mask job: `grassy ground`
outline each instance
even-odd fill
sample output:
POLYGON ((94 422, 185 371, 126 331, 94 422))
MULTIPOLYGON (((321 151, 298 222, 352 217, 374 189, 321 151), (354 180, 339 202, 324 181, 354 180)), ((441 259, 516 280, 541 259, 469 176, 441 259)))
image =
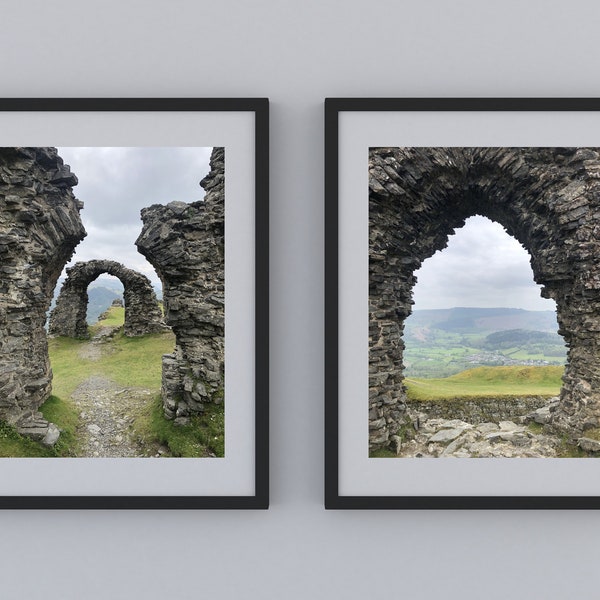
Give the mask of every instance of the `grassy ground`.
MULTIPOLYGON (((110 350, 98 360, 91 360, 79 357, 79 352, 90 341, 61 337, 49 339, 49 353, 54 376, 53 383, 53 395, 40 409, 46 419, 57 424, 62 431, 59 441, 54 448, 50 449, 21 436, 10 426, 0 422, 0 457, 34 457, 75 456, 77 451, 75 432, 79 418, 78 412, 70 400, 70 396, 80 384, 92 375, 103 375, 123 386, 149 389, 155 392, 152 402, 140 408, 133 426, 139 438, 150 445, 166 445, 173 456, 224 456, 224 404, 217 405, 207 404, 206 412, 201 416, 193 418, 189 426, 179 427, 163 418, 160 398, 162 355, 173 351, 175 339, 171 332, 160 333, 130 338, 119 332, 108 342, 110 350)), ((108 318, 90 328, 92 334, 101 326, 121 326, 124 319, 124 308, 112 307, 109 311, 108 318)))
POLYGON ((93 336, 94 331, 103 326, 120 326, 124 324, 125 311, 125 307, 110 307, 102 316, 106 317, 94 324, 89 327, 90 332, 93 336))
POLYGON ((225 452, 224 443, 224 405, 206 404, 205 412, 199 416, 192 417, 189 425, 177 426, 163 417, 163 410, 161 398, 157 396, 154 402, 137 417, 134 426, 135 432, 145 445, 158 442, 167 446, 173 456, 182 457, 201 457, 213 455, 217 457, 223 457, 225 452))
POLYGON ((512 366, 482 367, 467 370, 449 377, 436 379, 426 379, 406 378, 405 383, 409 398, 420 401, 443 399, 462 398, 546 396, 551 397, 559 394, 563 367, 554 366, 538 367, 512 366))
POLYGON ((57 424, 61 430, 61 436, 53 448, 48 448, 39 443, 18 434, 15 428, 0 420, 0 458, 13 457, 38 458, 47 457, 73 456, 75 444, 75 431, 78 419, 78 413, 69 403, 65 403, 55 396, 51 396, 41 407, 40 410, 46 419, 57 424))

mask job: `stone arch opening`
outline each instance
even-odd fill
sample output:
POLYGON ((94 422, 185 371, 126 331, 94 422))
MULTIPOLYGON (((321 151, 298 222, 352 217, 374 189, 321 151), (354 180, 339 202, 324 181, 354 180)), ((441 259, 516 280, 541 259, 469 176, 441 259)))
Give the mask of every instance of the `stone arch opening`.
POLYGON ((123 283, 125 312, 124 335, 132 337, 164 330, 165 326, 156 295, 148 278, 142 274, 114 261, 106 260, 93 260, 85 262, 79 262, 67 269, 67 278, 63 284, 55 307, 50 315, 49 334, 77 338, 89 338, 87 319, 88 296, 87 291, 89 284, 102 274, 108 274, 116 277, 123 283))
POLYGON ((564 366, 564 339, 557 334, 556 303, 551 299, 542 299, 539 287, 534 282, 529 253, 497 223, 481 216, 468 217, 464 225, 449 236, 447 247, 426 259, 414 274, 417 280, 413 288, 411 313, 405 322, 405 374, 407 378, 432 378, 449 377, 467 369, 483 366, 564 366), (453 347, 452 353, 438 355, 437 350, 453 347), (510 348, 509 340, 522 347, 520 351, 510 348))
POLYGON ((445 247, 450 234, 471 216, 481 215, 499 223, 530 252, 534 281, 542 287, 542 295, 556 301, 559 330, 568 347, 567 363, 558 407, 553 418, 554 425, 570 432, 579 432, 600 426, 600 337, 600 268, 598 259, 600 224, 600 156, 597 149, 581 148, 371 148, 369 155, 369 410, 370 448, 388 446, 393 431, 403 424, 406 397, 403 379, 403 324, 411 311, 414 274, 424 260, 445 247))
POLYGON ((414 310, 447 307, 517 307, 534 311, 556 311, 555 301, 541 298, 540 289, 534 282, 529 253, 497 223, 479 215, 475 215, 466 219, 465 226, 458 229, 449 237, 447 247, 425 260, 415 273, 417 284, 413 290, 414 310))

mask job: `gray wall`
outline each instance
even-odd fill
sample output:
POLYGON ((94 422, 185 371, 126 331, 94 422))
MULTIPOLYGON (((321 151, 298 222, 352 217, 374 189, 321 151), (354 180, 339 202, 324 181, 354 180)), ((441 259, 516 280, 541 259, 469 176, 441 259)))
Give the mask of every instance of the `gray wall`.
POLYGON ((322 101, 325 96, 600 96, 598 26, 600 6, 592 1, 444 0, 302 0, 177 0, 173 1, 110 0, 94 3, 60 0, 3 2, 0 21, 0 96, 269 96, 272 102, 272 362, 272 508, 267 512, 0 512, 1 597, 46 599, 163 598, 405 598, 564 598, 596 592, 600 512, 325 512, 322 505, 323 454, 322 431, 322 201, 322 101))

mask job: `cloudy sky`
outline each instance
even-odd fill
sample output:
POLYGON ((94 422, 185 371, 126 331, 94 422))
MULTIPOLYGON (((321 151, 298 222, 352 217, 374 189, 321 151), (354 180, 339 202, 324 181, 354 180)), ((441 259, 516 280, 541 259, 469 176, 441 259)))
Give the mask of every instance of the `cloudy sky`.
POLYGON ((437 252, 423 263, 422 267, 416 273, 418 281, 414 289, 414 310, 456 307, 508 307, 532 310, 556 310, 554 301, 540 298, 540 287, 534 283, 528 254, 518 242, 506 233, 502 226, 484 217, 476 216, 468 219, 464 227, 451 236, 447 248, 437 252))
POLYGON ((108 259, 117 261, 148 276, 155 285, 160 283, 152 267, 137 250, 134 244, 142 228, 140 209, 155 204, 166 204, 172 201, 194 202, 204 198, 204 191, 199 185, 199 181, 208 173, 211 148, 143 147, 128 148, 124 147, 112 148, 93 147, 89 148, 59 147, 59 154, 79 179, 79 183, 74 189, 75 196, 85 204, 80 214, 88 235, 76 248, 76 252, 69 266, 75 262, 96 259, 108 259))

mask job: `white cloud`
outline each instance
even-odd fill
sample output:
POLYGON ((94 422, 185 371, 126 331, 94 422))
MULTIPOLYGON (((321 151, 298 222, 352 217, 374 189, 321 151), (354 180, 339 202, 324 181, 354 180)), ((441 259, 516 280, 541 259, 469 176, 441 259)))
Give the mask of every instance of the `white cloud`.
POLYGON ((470 307, 509 307, 533 310, 556 310, 554 301, 541 298, 540 287, 534 281, 527 251, 498 224, 480 216, 468 218, 465 225, 450 237, 447 248, 424 261, 422 267, 415 273, 418 281, 414 289, 414 310, 461 306, 470 307))
POLYGON ((57 151, 79 179, 79 183, 74 189, 75 196, 85 204, 81 216, 88 235, 78 246, 69 266, 76 262, 102 258, 117 261, 143 273, 158 285, 159 280, 153 268, 137 250, 134 243, 142 229, 140 214, 142 208, 155 204, 166 204, 172 201, 194 202, 203 199, 204 191, 199 185, 199 181, 208 173, 211 148, 169 147, 116 147, 112 148, 92 147, 69 148, 61 147, 57 151))

